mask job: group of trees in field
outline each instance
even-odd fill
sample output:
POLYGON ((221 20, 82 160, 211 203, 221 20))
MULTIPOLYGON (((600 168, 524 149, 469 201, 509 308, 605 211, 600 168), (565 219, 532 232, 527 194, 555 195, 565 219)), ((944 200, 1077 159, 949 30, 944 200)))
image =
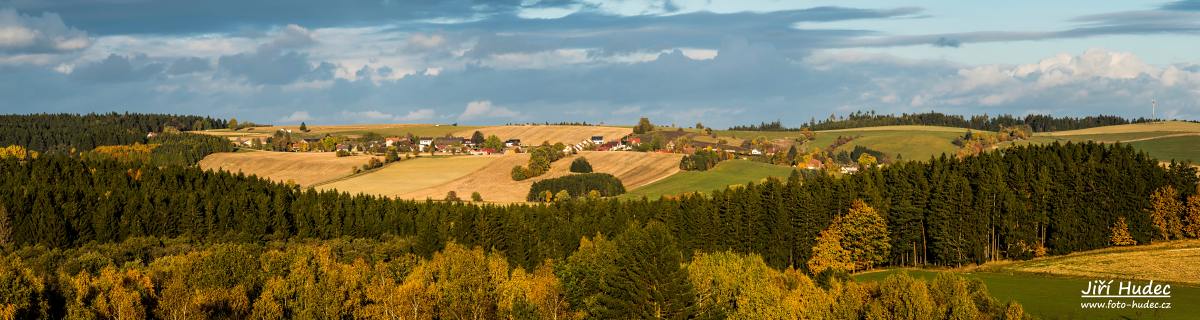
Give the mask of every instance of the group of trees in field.
POLYGON ((530 268, 548 258, 563 259, 578 247, 580 237, 601 234, 612 237, 634 222, 660 221, 678 240, 678 248, 685 257, 694 252, 730 251, 759 254, 770 267, 805 267, 820 234, 859 199, 886 219, 890 248, 886 260, 875 265, 960 265, 998 259, 1020 259, 1110 246, 1110 227, 1123 217, 1134 240, 1144 244, 1155 236, 1153 220, 1144 211, 1151 209, 1150 193, 1163 186, 1173 186, 1181 200, 1196 193, 1196 169, 1178 164, 1165 167, 1129 146, 1086 143, 1015 147, 960 159, 944 156, 925 162, 904 162, 839 178, 823 174, 794 174, 784 182, 772 179, 702 195, 689 195, 654 200, 578 199, 539 205, 481 205, 401 200, 312 190, 226 172, 205 172, 200 169, 48 156, 27 160, 0 160, 0 207, 8 233, 3 243, 66 248, 93 242, 112 242, 139 236, 190 237, 207 241, 256 241, 291 238, 377 237, 386 234, 414 238, 415 252, 427 256, 449 242, 501 251, 514 264, 530 268))
POLYGON ((878 282, 857 283, 838 277, 811 278, 795 269, 772 269, 757 255, 726 251, 699 253, 682 260, 669 229, 654 221, 643 226, 633 225, 612 240, 603 236, 585 237, 566 259, 546 259, 531 267, 512 265, 502 252, 452 243, 428 256, 414 254, 412 243, 404 238, 305 240, 203 244, 183 238, 138 237, 115 243, 93 244, 63 250, 34 246, 3 252, 0 263, 0 318, 11 319, 398 319, 644 319, 648 318, 749 319, 776 318, 840 319, 857 318, 884 319, 1026 319, 1020 304, 992 299, 983 283, 948 274, 926 281, 899 274, 878 282))
POLYGON ((527 201, 541 201, 564 200, 576 197, 588 196, 592 198, 609 197, 624 194, 626 190, 620 180, 611 174, 603 173, 583 173, 579 174, 573 174, 561 177, 541 180, 533 183, 527 196, 527 201))
POLYGON ((708 150, 697 150, 691 155, 685 155, 681 160, 679 166, 681 170, 692 171, 706 171, 715 167, 723 158, 719 152, 708 150))
POLYGON ((184 132, 182 133, 165 133, 157 135, 149 139, 146 144, 138 143, 127 145, 98 146, 89 151, 82 152, 80 156, 85 159, 112 158, 120 161, 148 163, 159 166, 173 165, 182 166, 188 166, 195 165, 207 155, 219 152, 233 152, 233 147, 225 138, 184 132))
POLYGON ((122 113, 85 114, 71 114, 0 115, 0 146, 18 145, 28 149, 45 153, 49 152, 70 153, 90 150, 98 146, 113 145, 128 145, 136 143, 147 143, 147 134, 164 132, 171 128, 182 131, 224 128, 228 125, 224 120, 197 116, 156 114, 122 113))
POLYGON ((951 115, 935 112, 896 115, 892 114, 877 114, 873 111, 857 111, 844 117, 832 115, 827 119, 818 121, 814 118, 799 128, 787 128, 779 121, 754 125, 745 125, 733 126, 728 130, 751 131, 799 131, 803 128, 814 130, 831 130, 896 125, 926 125, 967 128, 986 131, 998 131, 1006 127, 1027 126, 1035 132, 1062 131, 1114 125, 1148 122, 1155 120, 1142 118, 1128 119, 1117 116, 1104 115, 1081 117, 1055 117, 1048 115, 1032 114, 1021 117, 1009 115, 989 116, 985 114, 966 117, 959 115, 951 115))
POLYGON ((592 173, 593 169, 589 161, 584 157, 578 157, 571 162, 569 169, 570 172, 575 173, 592 173))
POLYGON ((563 143, 558 143, 551 145, 544 141, 543 144, 533 148, 529 151, 530 157, 527 166, 514 166, 511 172, 512 180, 519 181, 539 176, 549 171, 552 163, 566 156, 563 151, 566 147, 563 143))

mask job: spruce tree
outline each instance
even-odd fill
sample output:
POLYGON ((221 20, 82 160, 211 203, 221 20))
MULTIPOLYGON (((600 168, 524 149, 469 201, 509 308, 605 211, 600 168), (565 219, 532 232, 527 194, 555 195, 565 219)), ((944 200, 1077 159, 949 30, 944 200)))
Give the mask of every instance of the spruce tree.
POLYGON ((616 239, 619 254, 616 260, 616 270, 611 278, 603 283, 603 293, 599 299, 604 309, 602 314, 604 318, 619 319, 685 319, 693 317, 695 313, 695 292, 688 279, 687 271, 681 268, 681 258, 676 246, 675 239, 662 223, 650 222, 644 227, 631 226, 616 239))

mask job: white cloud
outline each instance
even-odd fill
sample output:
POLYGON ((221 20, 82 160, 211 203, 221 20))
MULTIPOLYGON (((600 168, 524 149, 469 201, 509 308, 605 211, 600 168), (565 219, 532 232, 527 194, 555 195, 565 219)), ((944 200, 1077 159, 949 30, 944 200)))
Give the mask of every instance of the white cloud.
POLYGON ((85 32, 65 25, 60 16, 54 13, 44 13, 40 16, 36 16, 20 14, 14 9, 0 9, 0 53, 51 53, 77 51, 88 47, 92 42, 85 32))
POLYGON ((487 118, 516 118, 520 116, 520 113, 504 107, 494 106, 490 100, 479 100, 468 103, 461 115, 457 118, 460 120, 473 120, 477 119, 490 120, 487 118))
POLYGON ((287 116, 278 120, 285 123, 294 122, 309 121, 313 119, 307 111, 296 111, 287 116))

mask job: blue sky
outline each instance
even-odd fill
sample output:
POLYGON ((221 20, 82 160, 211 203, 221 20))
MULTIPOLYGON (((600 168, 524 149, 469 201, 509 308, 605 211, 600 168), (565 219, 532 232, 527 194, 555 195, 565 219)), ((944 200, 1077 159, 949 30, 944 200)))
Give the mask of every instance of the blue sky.
POLYGON ((1200 1, 1007 1, 1001 4, 972 1, 721 1, 717 0, 619 1, 570 0, 300 1, 0 0, 0 113, 133 111, 198 114, 268 123, 384 123, 400 122, 486 124, 535 121, 580 121, 629 124, 646 115, 656 122, 690 125, 698 121, 717 127, 778 119, 789 125, 859 110, 893 113, 936 111, 959 114, 1046 113, 1061 116, 1112 114, 1130 117, 1149 116, 1150 100, 1158 100, 1161 118, 1200 119, 1200 1))

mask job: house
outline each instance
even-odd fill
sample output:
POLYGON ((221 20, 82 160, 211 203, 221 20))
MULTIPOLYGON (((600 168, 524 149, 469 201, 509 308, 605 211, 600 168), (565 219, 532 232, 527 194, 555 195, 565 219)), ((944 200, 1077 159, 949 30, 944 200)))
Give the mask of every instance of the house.
POLYGON ((422 137, 418 139, 419 150, 422 151, 426 151, 427 149, 428 148, 433 146, 433 138, 426 137, 422 137))
POLYGON ((400 143, 403 140, 407 140, 400 137, 389 137, 385 138, 385 144, 387 147, 391 147, 396 145, 400 143))
POLYGON ((336 151, 347 151, 347 152, 351 151, 351 146, 344 144, 340 144, 336 145, 336 151))
POLYGON ((839 169, 842 174, 853 174, 858 172, 859 168, 855 166, 843 166, 839 169))
POLYGON ((519 139, 509 139, 504 142, 506 148, 507 147, 517 147, 521 146, 521 140, 519 139))
POLYGON ((602 136, 592 136, 590 140, 592 144, 599 145, 601 145, 605 143, 604 137, 602 136))
POLYGON ((750 152, 751 155, 763 155, 763 152, 756 148, 755 149, 751 149, 750 152))
POLYGON ((811 159, 806 162, 798 165, 801 166, 806 169, 811 170, 818 170, 824 167, 821 161, 816 159, 811 159))
POLYGON ((445 150, 457 144, 461 145, 465 145, 464 142, 466 139, 459 137, 439 137, 433 139, 432 144, 439 150, 445 150))

